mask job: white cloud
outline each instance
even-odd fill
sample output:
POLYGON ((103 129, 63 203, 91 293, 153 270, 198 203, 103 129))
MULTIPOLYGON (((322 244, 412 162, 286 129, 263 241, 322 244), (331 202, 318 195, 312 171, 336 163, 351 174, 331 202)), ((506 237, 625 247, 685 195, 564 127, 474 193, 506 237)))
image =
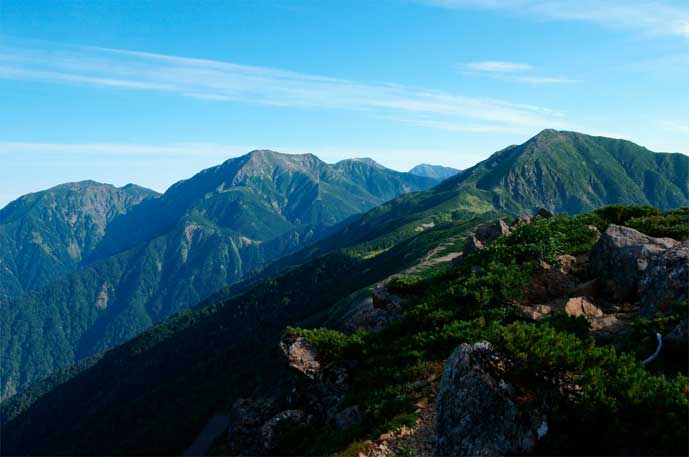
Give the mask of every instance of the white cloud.
POLYGON ((497 61, 482 61, 478 62, 471 62, 457 66, 460 70, 470 74, 478 74, 494 78, 540 85, 545 85, 569 83, 575 82, 574 80, 563 77, 525 76, 518 74, 535 69, 532 65, 524 63, 497 61))
POLYGON ((512 103, 508 101, 464 96, 457 94, 395 84, 366 83, 264 67, 250 66, 221 61, 191 58, 114 49, 74 46, 46 45, 42 47, 0 47, 0 78, 134 90, 165 92, 212 102, 234 102, 313 109, 337 109, 367 111, 380 115, 403 112, 415 115, 432 116, 438 125, 464 123, 479 124, 485 129, 509 129, 525 132, 551 125, 564 115, 549 108, 512 103))
POLYGON ((558 20, 590 22, 606 27, 636 30, 648 35, 671 35, 689 38, 689 4, 685 1, 673 3, 657 0, 501 0, 418 0, 424 3, 447 8, 466 8, 500 10, 506 10, 515 14, 527 15, 547 20, 558 20))
POLYGON ((482 61, 480 62, 471 62, 465 65, 467 68, 480 71, 486 72, 509 73, 533 69, 531 65, 522 63, 499 61, 482 61))
POLYGON ((674 121, 664 120, 658 122, 659 126, 664 130, 670 132, 677 133, 685 135, 689 135, 689 122, 680 122, 674 121))
POLYGON ((551 77, 529 76, 518 76, 516 77, 512 77, 511 79, 516 81, 529 83, 532 84, 544 85, 553 84, 563 84, 575 82, 574 80, 568 78, 560 77, 551 77))

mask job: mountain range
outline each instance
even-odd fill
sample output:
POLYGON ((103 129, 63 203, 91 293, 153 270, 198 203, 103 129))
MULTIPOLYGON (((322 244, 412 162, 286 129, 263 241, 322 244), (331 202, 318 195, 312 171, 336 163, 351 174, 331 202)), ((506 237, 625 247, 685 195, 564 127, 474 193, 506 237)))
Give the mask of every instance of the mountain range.
POLYGON ((162 195, 131 185, 121 189, 93 182, 69 184, 20 198, 0 212, 0 262, 6 264, 1 281, 6 301, 0 321, 2 348, 3 398, 61 367, 123 342, 178 310, 194 305, 215 291, 276 258, 320 239, 342 221, 402 193, 431 188, 437 180, 389 170, 370 160, 345 160, 330 166, 311 154, 290 155, 264 150, 258 150, 209 169, 176 184, 162 195))
MULTIPOLYGON (((292 156, 259 150, 202 172, 173 186, 163 196, 137 188, 138 203, 110 210, 96 241, 80 241, 79 253, 50 284, 13 286, 14 298, 1 306, 3 395, 29 388, 2 403, 3 454, 175 454, 184 449, 213 414, 228 409, 237 399, 265 386, 279 374, 276 347, 287 325, 328 326, 359 310, 372 285, 425 259, 429 253, 455 248, 478 224, 502 215, 535 214, 541 207, 555 213, 576 214, 614 203, 650 205, 665 209, 689 205, 689 157, 680 154, 656 153, 627 141, 547 129, 525 143, 503 149, 477 165, 443 180, 390 171, 368 160, 347 160, 330 166, 311 155, 292 156)), ((21 214, 21 198, 0 212, 0 228, 10 224, 9 214, 21 214)), ((71 238, 60 238, 68 253, 71 238)))

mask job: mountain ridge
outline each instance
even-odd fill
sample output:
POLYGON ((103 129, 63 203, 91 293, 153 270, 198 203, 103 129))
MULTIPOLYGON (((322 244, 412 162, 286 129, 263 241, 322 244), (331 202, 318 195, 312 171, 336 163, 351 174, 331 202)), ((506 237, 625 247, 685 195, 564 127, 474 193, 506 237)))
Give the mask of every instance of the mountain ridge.
POLYGON ((340 222, 402 193, 432 187, 437 181, 357 162, 328 165, 312 154, 292 155, 266 150, 257 150, 202 171, 188 179, 178 182, 160 196, 142 201, 124 214, 118 214, 105 226, 96 246, 85 253, 80 268, 9 302, 0 320, 3 348, 2 369, 6 375, 2 389, 5 397, 54 369, 106 349, 137 334, 170 314, 195 304, 217 290, 240 279, 249 272, 326 235, 340 222))

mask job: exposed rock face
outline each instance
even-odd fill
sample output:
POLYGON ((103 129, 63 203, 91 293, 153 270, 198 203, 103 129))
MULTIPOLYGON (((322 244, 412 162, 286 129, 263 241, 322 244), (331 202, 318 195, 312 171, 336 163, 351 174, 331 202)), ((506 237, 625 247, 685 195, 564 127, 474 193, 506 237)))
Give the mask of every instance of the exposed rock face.
POLYGON ((553 215, 551 212, 544 208, 542 208, 537 211, 536 215, 541 217, 547 219, 551 218, 553 215))
POLYGON ((568 300, 564 305, 564 310, 566 314, 576 317, 583 316, 587 318, 598 317, 602 317, 604 312, 594 304, 586 297, 575 297, 568 300))
POLYGON ((263 398, 258 399, 240 399, 235 402, 230 412, 230 432, 228 436, 227 451, 228 455, 265 455, 269 450, 265 448, 267 447, 262 435, 262 428, 273 416, 279 412, 279 406, 273 399, 263 398))
POLYGON ((517 217, 513 225, 527 224, 531 223, 533 219, 532 216, 526 215, 522 215, 518 217, 517 217))
POLYGON ((436 439, 433 456, 492 456, 521 454, 533 450, 539 439, 547 433, 547 422, 545 416, 533 401, 515 402, 518 390, 496 374, 495 366, 498 360, 491 345, 486 342, 471 344, 462 344, 456 348, 446 363, 436 402, 436 439))
POLYGON ((669 238, 654 238, 643 234, 631 228, 611 224, 592 249, 591 258, 591 266, 593 274, 601 279, 602 291, 609 299, 617 302, 628 301, 635 301, 638 297, 640 281, 650 262, 666 250, 681 244, 677 241, 669 238))
POLYGON ((657 256, 652 258, 642 276, 640 288, 640 311, 642 315, 653 315, 656 311, 669 312, 674 304, 689 299, 689 240, 668 248, 657 256))
POLYGON ((377 308, 386 309, 392 307, 399 308, 401 298, 397 295, 390 292, 387 286, 389 281, 383 281, 374 287, 371 294, 373 302, 373 306, 377 308))
POLYGON ((499 220, 495 222, 488 224, 483 224, 476 228, 475 233, 475 237, 483 243, 489 243, 493 241, 502 236, 509 235, 511 231, 508 225, 503 220, 499 220))
POLYGON ((600 285, 598 280, 599 279, 595 278, 580 284, 575 287, 571 294, 572 296, 577 297, 585 296, 588 297, 597 297, 600 291, 600 285))
POLYGON ((462 253, 464 257, 477 252, 484 248, 484 244, 478 239, 474 236, 471 236, 467 241, 463 249, 462 253))
POLYGON ((360 409, 358 405, 354 405, 346 408, 334 416, 334 425, 336 429, 341 430, 345 430, 357 425, 362 422, 362 417, 360 409))
POLYGON ((279 447, 282 438, 286 432, 301 425, 305 425, 305 415, 303 411, 295 409, 291 409, 280 412, 267 421, 261 428, 262 445, 265 450, 270 451, 279 447))
POLYGON ((318 351, 302 337, 296 337, 286 336, 280 343, 280 347, 287 358, 290 366, 301 372, 310 379, 315 380, 321 375, 321 364, 318 359, 318 351))
POLYGON ((689 352, 689 320, 685 319, 676 325, 672 331, 663 338, 664 342, 667 344, 669 349, 678 352, 689 352))
POLYGON ((575 287, 577 283, 577 278, 574 274, 577 263, 575 258, 569 255, 565 255, 558 258, 559 265, 553 265, 543 262, 530 278, 526 293, 524 299, 530 303, 545 303, 555 299, 567 296, 575 287))

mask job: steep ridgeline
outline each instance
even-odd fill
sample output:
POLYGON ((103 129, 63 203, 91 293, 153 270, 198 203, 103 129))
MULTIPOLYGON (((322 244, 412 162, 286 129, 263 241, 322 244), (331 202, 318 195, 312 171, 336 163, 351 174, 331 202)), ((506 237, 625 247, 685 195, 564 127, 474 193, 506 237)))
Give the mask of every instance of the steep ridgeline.
POLYGON ((676 153, 655 153, 628 141, 546 129, 523 144, 505 148, 473 167, 425 192, 402 196, 369 212, 325 243, 322 248, 326 250, 360 241, 373 250, 383 249, 414 234, 419 229, 463 218, 467 214, 496 210, 514 214, 534 214, 540 207, 555 213, 581 213, 609 204, 649 204, 663 210, 689 205, 689 156, 676 153))
POLYGON ((427 164, 423 163, 416 166, 409 170, 409 173, 415 175, 428 177, 440 180, 444 180, 451 177, 462 173, 462 170, 444 166, 427 164))
POLYGON ((145 199, 158 196, 154 191, 130 184, 121 188, 92 181, 84 181, 60 185, 47 190, 26 195, 12 202, 0 211, 0 305, 28 291, 40 288, 55 279, 75 269, 96 248, 103 237, 109 223, 145 199))
POLYGON ((223 286, 235 282, 248 272, 309 242, 316 241, 343 220, 403 193, 429 188, 438 181, 390 170, 371 162, 357 160, 328 165, 312 155, 289 155, 268 151, 255 151, 204 171, 173 186, 159 198, 147 200, 112 221, 98 244, 90 241, 79 257, 86 259, 81 269, 7 304, 0 318, 2 353, 3 393, 6 397, 54 370, 129 339, 172 313, 195 304, 223 286))

